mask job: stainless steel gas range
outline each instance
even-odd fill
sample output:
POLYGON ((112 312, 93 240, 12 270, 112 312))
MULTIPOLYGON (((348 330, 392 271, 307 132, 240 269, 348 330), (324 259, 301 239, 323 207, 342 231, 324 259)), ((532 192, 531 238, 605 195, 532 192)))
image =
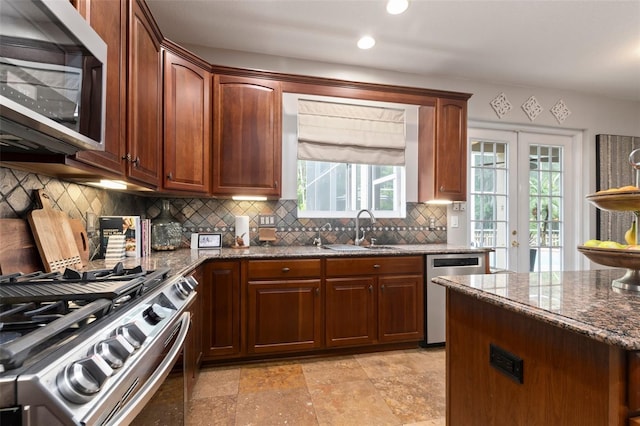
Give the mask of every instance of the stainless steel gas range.
POLYGON ((120 263, 113 268, 83 273, 68 270, 63 273, 1 276, 0 281, 0 420, 1 425, 119 425, 131 423, 160 386, 180 355, 190 324, 189 305, 195 297, 196 280, 191 277, 170 276, 168 268, 148 272, 140 268, 126 269, 120 263))

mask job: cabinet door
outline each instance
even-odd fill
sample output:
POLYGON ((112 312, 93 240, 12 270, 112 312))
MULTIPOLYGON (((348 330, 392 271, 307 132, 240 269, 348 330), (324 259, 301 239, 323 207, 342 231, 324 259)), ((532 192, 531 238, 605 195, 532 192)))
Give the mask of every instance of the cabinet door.
POLYGON ((436 157, 437 161, 436 168, 436 188, 439 198, 444 198, 454 201, 466 201, 466 193, 467 153, 466 145, 467 121, 467 105, 466 101, 437 98, 437 110, 436 157))
POLYGON ((213 195, 246 195, 280 197, 281 163, 281 93, 280 84, 274 81, 231 76, 218 75, 214 76, 214 140, 213 195))
POLYGON ((419 108, 418 149, 418 199, 422 202, 438 199, 453 201, 466 201, 467 151, 466 147, 467 121, 467 103, 463 100, 458 100, 439 98, 433 104, 423 105, 419 108))
POLYGON ((379 342, 420 340, 424 339, 424 321, 423 276, 388 276, 380 277, 378 283, 379 287, 378 305, 379 342))
POLYGON ((127 174, 130 178, 152 187, 159 187, 160 177, 162 135, 161 92, 162 88, 160 50, 160 39, 148 10, 142 8, 138 1, 132 1, 129 19, 128 84, 128 91, 127 166, 127 174))
POLYGON ((376 314, 375 293, 376 283, 374 277, 354 277, 352 278, 336 278, 326 279, 326 346, 333 347, 370 344, 376 340, 376 314))
POLYGON ((240 268, 239 262, 216 262, 206 263, 204 281, 198 289, 202 298, 202 333, 204 358, 209 359, 220 357, 227 357, 237 355, 241 353, 240 336, 240 268))
POLYGON ((248 353, 263 353, 307 350, 322 347, 322 320, 321 279, 309 279, 307 280, 257 281, 249 281, 247 295, 247 311, 248 319, 247 339, 248 353))
POLYGON ((164 54, 164 136, 163 187, 172 190, 207 193, 210 189, 211 108, 211 76, 209 72, 165 49, 164 54))
POLYGON ((105 42, 108 47, 107 56, 106 97, 106 113, 104 151, 81 151, 75 154, 75 158, 80 161, 115 173, 119 176, 124 177, 125 165, 123 158, 126 154, 125 140, 126 118, 126 32, 127 2, 123 0, 108 1, 92 0, 79 0, 77 4, 78 10, 105 42))

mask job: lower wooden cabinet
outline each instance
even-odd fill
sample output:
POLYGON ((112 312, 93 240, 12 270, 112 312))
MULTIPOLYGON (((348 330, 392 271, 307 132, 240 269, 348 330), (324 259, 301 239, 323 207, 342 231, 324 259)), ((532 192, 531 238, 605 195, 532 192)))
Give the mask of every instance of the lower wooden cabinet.
POLYGON ((322 312, 321 259, 283 259, 281 260, 256 260, 247 262, 246 308, 247 314, 247 353, 252 354, 299 351, 322 348, 323 317, 322 312))
POLYGON ((203 359, 211 361, 242 357, 253 358, 261 356, 314 351, 344 347, 361 347, 391 343, 418 342, 424 338, 423 277, 424 258, 420 255, 391 257, 333 258, 321 259, 269 259, 261 260, 211 261, 204 266, 204 278, 199 289, 203 305, 202 318, 203 359))
POLYGON ((376 316, 375 289, 377 285, 375 278, 371 277, 351 277, 347 278, 330 278, 326 280, 326 343, 328 347, 363 345, 372 344, 376 339, 377 331, 376 316))
POLYGON ((233 357, 241 355, 240 270, 240 262, 236 261, 222 262, 213 261, 204 265, 204 278, 199 288, 203 304, 202 327, 203 358, 208 360, 233 357))
MULTIPOLYGON (((191 317, 190 329, 186 337, 182 357, 182 363, 184 370, 184 376, 187 400, 190 400, 196 383, 198 379, 202 357, 202 330, 201 299, 200 288, 195 289, 197 290, 196 296, 187 309, 191 317)), ((198 268, 189 274, 194 277, 200 285, 203 280, 203 268, 198 268)))
POLYGON ((424 338, 423 277, 423 258, 419 256, 379 258, 375 257, 340 259, 327 259, 326 275, 326 343, 328 347, 349 346, 419 340, 424 338))
POLYGON ((310 279, 308 280, 249 281, 247 295, 247 352, 251 354, 295 351, 299 351, 320 348, 322 344, 322 314, 321 279, 310 279))

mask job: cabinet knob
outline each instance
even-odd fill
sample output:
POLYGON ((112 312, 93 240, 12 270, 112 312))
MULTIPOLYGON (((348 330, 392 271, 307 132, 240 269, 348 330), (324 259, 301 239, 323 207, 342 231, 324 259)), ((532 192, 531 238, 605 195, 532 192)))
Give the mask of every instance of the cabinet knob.
POLYGON ((373 291, 373 285, 369 285, 368 289, 370 293, 371 292, 373 291))
POLYGON ((315 289, 315 294, 318 295, 320 294, 320 289, 321 288, 317 287, 315 289))
POLYGON ((167 176, 168 181, 169 180, 172 180, 173 179, 172 174, 170 171, 167 176))
POLYGON ((373 267, 375 269, 379 269, 380 267, 380 265, 378 264, 374 264, 373 267))
POLYGON ((274 183, 274 187, 277 188, 278 188, 278 181, 275 181, 274 183))
POLYGON ((131 156, 128 152, 127 154, 122 156, 121 158, 122 160, 131 161, 131 156))
POLYGON ((137 155, 135 159, 131 161, 134 166, 134 167, 138 167, 140 164, 140 159, 137 155))
POLYGON ((445 188, 442 184, 439 189, 440 192, 444 192, 445 190, 445 188))
POLYGON ((282 270, 283 273, 285 273, 290 271, 290 268, 286 267, 283 267, 282 270))
POLYGON ((381 291, 383 291, 384 293, 385 285, 381 285, 381 291))

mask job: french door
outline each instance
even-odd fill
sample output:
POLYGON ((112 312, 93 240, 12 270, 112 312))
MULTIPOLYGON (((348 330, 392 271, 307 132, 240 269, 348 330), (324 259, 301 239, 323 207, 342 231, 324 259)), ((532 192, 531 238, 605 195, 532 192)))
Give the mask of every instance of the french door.
POLYGON ((469 227, 471 244, 478 247, 492 247, 490 267, 520 272, 560 271, 573 268, 574 239, 571 226, 567 226, 567 219, 575 214, 571 193, 574 180, 572 154, 572 137, 567 135, 501 130, 469 128, 469 189, 469 227))

